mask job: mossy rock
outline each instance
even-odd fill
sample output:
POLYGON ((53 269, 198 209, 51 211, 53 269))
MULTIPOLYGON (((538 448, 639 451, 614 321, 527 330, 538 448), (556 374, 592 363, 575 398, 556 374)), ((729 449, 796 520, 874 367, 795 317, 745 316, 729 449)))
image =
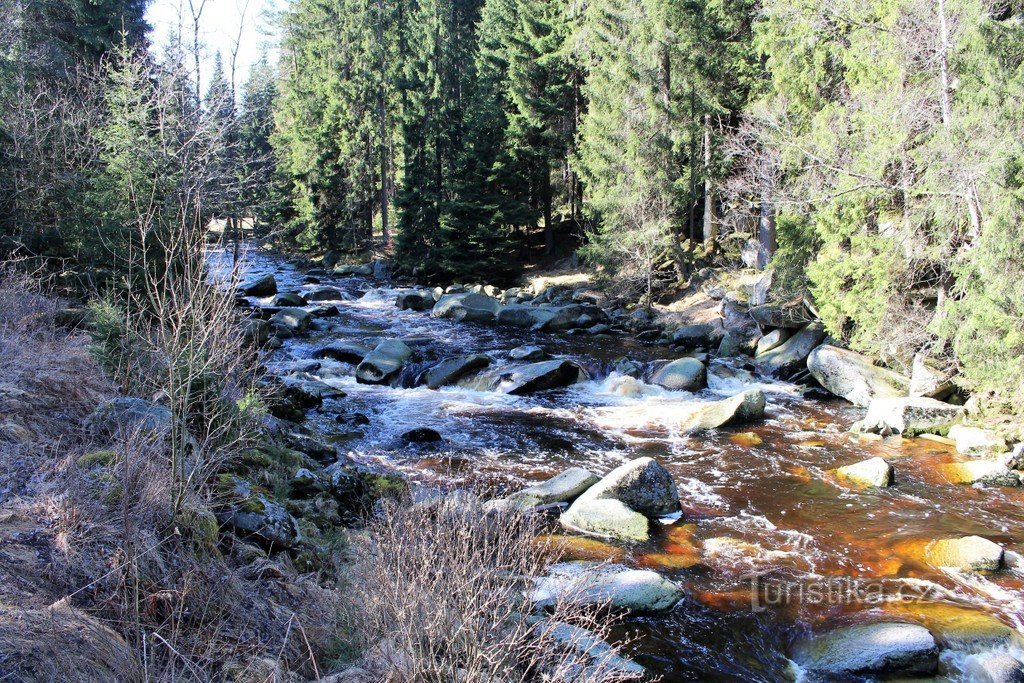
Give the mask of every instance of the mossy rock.
POLYGON ((220 529, 220 525, 215 515, 212 511, 202 508, 197 508, 185 506, 178 514, 175 520, 175 525, 178 529, 197 551, 216 553, 220 529))
POLYGON ((116 461, 119 457, 115 451, 107 450, 101 450, 88 453, 81 456, 77 459, 78 466, 83 469, 90 469, 96 467, 107 467, 116 461))

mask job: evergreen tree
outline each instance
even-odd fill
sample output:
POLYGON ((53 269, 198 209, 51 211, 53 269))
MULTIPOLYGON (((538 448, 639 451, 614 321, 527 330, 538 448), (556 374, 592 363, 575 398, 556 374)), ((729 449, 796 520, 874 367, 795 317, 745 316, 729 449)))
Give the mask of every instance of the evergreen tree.
POLYGON ((436 272, 444 269, 445 236, 458 235, 461 227, 453 211, 456 206, 465 130, 465 113, 472 93, 475 29, 480 7, 478 0, 421 0, 410 8, 400 53, 403 66, 398 88, 402 94, 402 130, 404 171, 398 197, 401 231, 396 241, 396 254, 401 262, 411 268, 436 272))

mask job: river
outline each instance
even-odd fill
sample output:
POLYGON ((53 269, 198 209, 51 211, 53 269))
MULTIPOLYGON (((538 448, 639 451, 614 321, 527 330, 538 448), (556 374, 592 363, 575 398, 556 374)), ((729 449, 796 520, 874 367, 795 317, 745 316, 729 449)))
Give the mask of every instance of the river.
MULTIPOLYGON (((625 382, 611 368, 621 356, 644 363, 674 357, 667 347, 643 345, 625 337, 566 336, 434 319, 428 313, 397 310, 394 290, 360 278, 320 278, 318 282, 351 292, 336 304, 338 316, 319 319, 316 332, 289 340, 265 358, 269 369, 286 373, 329 342, 348 341, 369 345, 388 338, 410 338, 422 359, 405 369, 394 387, 359 384, 343 365, 326 361, 312 374, 348 394, 309 415, 308 423, 355 461, 400 471, 416 485, 468 486, 496 492, 511 491, 577 464, 600 474, 632 458, 651 455, 671 472, 680 489, 684 515, 641 546, 578 541, 569 552, 581 558, 606 558, 656 570, 684 586, 688 597, 667 616, 631 618, 616 629, 637 636, 630 655, 666 681, 779 681, 791 671, 786 655, 794 638, 829 624, 891 616, 948 632, 965 622, 994 635, 973 647, 987 648, 1013 640, 999 626, 1024 627, 1024 572, 1019 567, 985 576, 936 569, 919 560, 922 546, 934 538, 978 534, 1019 552, 1024 546, 1024 493, 1021 488, 964 486, 947 481, 940 466, 961 460, 950 446, 923 439, 871 439, 849 433, 848 427, 864 413, 842 401, 804 398, 798 386, 752 378, 740 367, 712 361, 709 388, 695 395, 625 382), (553 356, 571 358, 586 368, 592 378, 568 389, 521 397, 452 387, 436 390, 412 386, 418 372, 444 357, 481 352, 501 360, 509 350, 525 343, 540 345, 553 356), (666 426, 685 405, 736 394, 754 383, 768 394, 767 420, 699 435, 683 435, 666 426), (896 468, 895 487, 860 492, 833 478, 830 469, 880 455, 896 468), (400 435, 421 426, 439 431, 443 444, 407 444, 400 435), (355 428, 335 420, 337 413, 365 415, 369 423, 355 428)), ((255 252, 248 259, 247 276, 274 272, 280 291, 303 291, 310 279, 285 260, 255 252)), ((952 680, 968 680, 956 675, 960 645, 943 655, 952 680)))

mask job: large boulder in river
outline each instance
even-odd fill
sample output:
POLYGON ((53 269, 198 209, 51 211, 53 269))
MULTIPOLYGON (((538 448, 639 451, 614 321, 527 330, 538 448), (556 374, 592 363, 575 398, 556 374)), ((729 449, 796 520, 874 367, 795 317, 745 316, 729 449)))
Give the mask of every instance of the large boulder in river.
POLYGON ((799 641, 794 645, 791 658, 811 680, 828 680, 888 674, 932 674, 938 666, 939 648, 933 636, 926 628, 914 624, 895 622, 882 622, 847 626, 799 641))
POLYGON ((510 304, 501 308, 496 317, 498 324, 516 327, 534 329, 540 329, 556 316, 553 309, 521 304, 510 304))
POLYGON ((712 323, 684 325, 676 329, 672 336, 673 343, 678 347, 684 350, 705 349, 713 349, 718 347, 725 333, 721 319, 717 319, 712 323))
POLYGON ((403 310, 425 311, 430 310, 434 307, 435 301, 432 290, 409 290, 398 293, 396 297, 396 305, 398 309, 403 310))
POLYGON ((571 304, 550 309, 554 315, 543 325, 544 329, 552 331, 561 331, 578 328, 588 328, 598 323, 606 322, 608 317, 604 310, 595 305, 587 304, 571 304))
POLYGON ((314 354, 314 358, 328 358, 342 362, 358 365, 372 350, 355 343, 345 342, 337 342, 318 349, 314 354))
POLYGON ((260 297, 271 296, 277 293, 277 285, 273 274, 269 274, 246 282, 239 286, 239 290, 244 294, 248 296, 256 296, 260 297))
POLYGON ((308 330, 312 320, 312 316, 310 312, 302 308, 296 307, 286 307, 281 309, 270 318, 270 325, 277 331, 283 331, 289 334, 295 335, 304 333, 308 330))
POLYGON ((594 606, 602 606, 639 612, 663 612, 670 609, 683 599, 684 593, 677 585, 653 571, 632 569, 616 564, 606 565, 584 562, 570 562, 550 566, 547 575, 538 580, 529 597, 539 607, 546 608, 562 602, 594 606))
POLYGON ((359 382, 371 384, 378 384, 388 380, 398 373, 412 354, 412 349, 404 343, 398 340, 387 340, 377 345, 358 365, 356 369, 356 377, 359 382))
POLYGON ((670 474, 652 458, 644 457, 630 461, 616 468, 582 494, 561 517, 562 524, 571 529, 627 540, 643 541, 648 538, 648 519, 673 514, 679 511, 680 506, 678 490, 670 474))
POLYGON ((574 362, 563 358, 510 367, 504 367, 491 369, 474 376, 465 378, 459 382, 460 387, 488 391, 498 391, 514 395, 525 395, 550 389, 567 387, 579 381, 585 374, 584 369, 574 362))
POLYGON ((297 292, 284 292, 276 295, 273 301, 273 306, 284 307, 301 307, 307 305, 307 299, 297 292))
POLYGON ((680 426, 683 431, 688 432, 709 430, 733 424, 762 419, 765 413, 766 399, 764 392, 758 389, 750 389, 734 396, 724 399, 699 405, 691 412, 685 415, 680 421, 680 426))
POLYGON ((820 345, 825 335, 824 327, 817 323, 811 323, 804 327, 783 343, 757 357, 757 364, 761 371, 767 375, 783 379, 787 379, 804 367, 808 357, 814 348, 820 345))
POLYGON ((509 359, 519 361, 533 361, 542 360, 548 357, 547 352, 541 347, 533 345, 526 345, 513 348, 509 353, 509 359))
POLYGON ((826 344, 814 348, 807 358, 807 366, 811 374, 826 390, 859 406, 866 407, 877 397, 906 397, 909 387, 909 379, 895 372, 874 365, 871 359, 858 353, 826 344))
POLYGON ((436 318, 446 318, 458 321, 469 322, 485 322, 493 320, 501 308, 501 303, 497 299, 478 293, 464 292, 442 296, 433 307, 431 315, 436 318))
POLYGON ((884 435, 898 434, 913 435, 924 433, 946 434, 952 424, 960 420, 964 411, 962 407, 944 403, 934 399, 919 397, 915 398, 906 397, 902 398, 876 398, 870 404, 865 418, 851 426, 854 431, 877 433, 884 435))
POLYGON ((651 383, 670 390, 687 391, 698 391, 706 386, 707 378, 705 365, 698 359, 690 357, 685 357, 670 362, 655 371, 651 378, 651 383))
POLYGON ((893 480, 893 467, 881 457, 876 457, 835 469, 837 475, 859 486, 881 488, 890 486, 893 480))
POLYGON ((959 538, 940 539, 931 542, 924 548, 924 560, 936 567, 945 567, 959 569, 965 571, 996 571, 1003 565, 1004 549, 998 544, 979 536, 968 536, 959 538))
POLYGON ((680 508, 679 492, 669 472, 651 457, 642 457, 630 461, 612 470, 598 482, 588 489, 584 495, 591 499, 614 499, 622 502, 634 510, 649 517, 657 517, 677 513, 680 508))
POLYGON ((490 358, 483 354, 471 354, 447 359, 431 367, 425 374, 424 380, 429 388, 436 389, 454 383, 468 373, 487 367, 490 363, 490 358))

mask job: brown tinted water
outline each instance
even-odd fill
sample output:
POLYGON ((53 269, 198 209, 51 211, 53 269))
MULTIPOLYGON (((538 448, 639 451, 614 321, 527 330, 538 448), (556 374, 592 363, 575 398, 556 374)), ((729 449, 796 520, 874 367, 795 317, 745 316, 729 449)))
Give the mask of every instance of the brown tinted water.
MULTIPOLYGON (((282 373, 329 341, 357 341, 371 346, 379 339, 416 336, 422 360, 405 372, 398 386, 357 385, 349 368, 328 362, 314 375, 349 394, 310 416, 311 423, 352 457, 370 465, 398 469, 419 485, 467 485, 501 494, 578 464, 600 474, 629 459, 650 455, 671 471, 681 491, 683 518, 660 528, 649 543, 632 546, 558 533, 569 555, 581 559, 605 559, 656 570, 682 584, 688 597, 668 615, 627 619, 618 630, 639 637, 631 647, 633 656, 668 681, 777 681, 790 675, 786 655, 794 638, 835 623, 882 618, 915 621, 942 635, 965 629, 994 634, 982 647, 1005 642, 1011 630, 1024 626, 1024 573, 1014 568, 985 576, 935 569, 920 560, 924 545, 937 538, 978 534, 1016 551, 1024 550, 1024 490, 1004 487, 977 488, 951 482, 942 466, 960 460, 949 446, 922 439, 872 439, 850 434, 848 428, 863 412, 843 402, 805 399, 794 386, 751 377, 742 367, 714 363, 709 389, 692 396, 622 379, 609 369, 620 356, 647 363, 674 356, 669 350, 623 339, 542 334, 432 319, 429 314, 396 310, 394 289, 376 289, 368 281, 323 279, 322 284, 342 284, 366 294, 336 303, 341 315, 323 319, 311 336, 290 340, 267 360, 282 373), (454 388, 437 391, 413 386, 416 373, 437 359, 468 353, 486 353, 502 364, 507 351, 523 343, 538 344, 553 355, 571 358, 586 367, 592 378, 569 389, 525 397, 454 388), (729 396, 756 384, 769 395, 766 421, 699 435, 684 435, 671 427, 690 404, 729 396), (831 469, 875 456, 883 457, 896 467, 896 486, 881 490, 858 490, 829 474, 831 469), (411 446, 399 435, 418 426, 436 429, 445 439, 443 446, 411 446), (370 418, 356 433, 334 421, 335 414, 356 411, 370 418)), ((252 258, 250 273, 275 272, 281 291, 301 290, 304 278, 289 265, 264 257, 252 258)), ((945 664, 956 680, 956 657, 945 664)))

